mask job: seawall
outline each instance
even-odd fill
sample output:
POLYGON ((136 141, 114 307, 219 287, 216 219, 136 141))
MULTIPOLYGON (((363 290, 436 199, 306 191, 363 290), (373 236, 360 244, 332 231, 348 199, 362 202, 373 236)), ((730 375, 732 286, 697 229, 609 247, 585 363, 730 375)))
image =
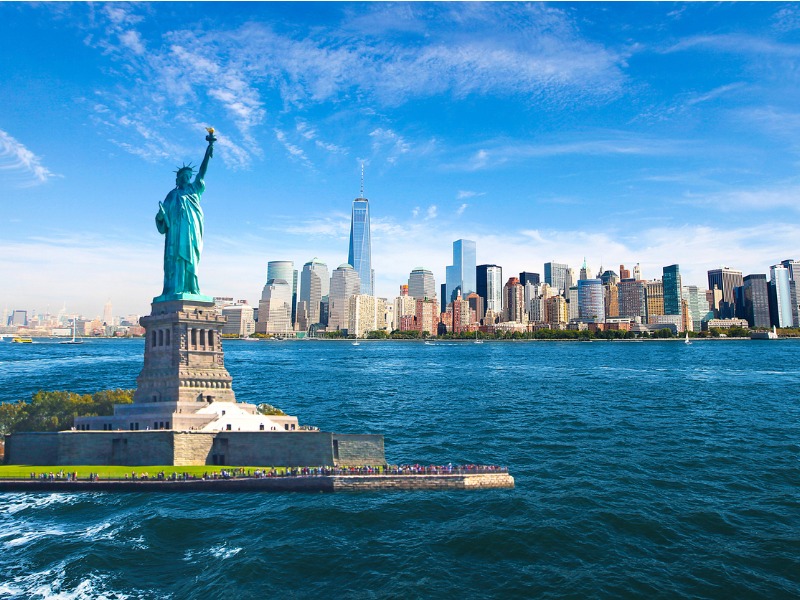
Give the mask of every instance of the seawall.
POLYGON ((149 480, 145 481, 117 480, 78 481, 25 479, 9 480, 0 480, 0 493, 17 492, 48 493, 115 492, 206 492, 210 493, 227 492, 359 492, 399 490, 408 491, 432 491, 514 488, 514 479, 509 473, 474 473, 467 474, 355 475, 307 476, 219 479, 202 480, 198 479, 171 481, 149 480))

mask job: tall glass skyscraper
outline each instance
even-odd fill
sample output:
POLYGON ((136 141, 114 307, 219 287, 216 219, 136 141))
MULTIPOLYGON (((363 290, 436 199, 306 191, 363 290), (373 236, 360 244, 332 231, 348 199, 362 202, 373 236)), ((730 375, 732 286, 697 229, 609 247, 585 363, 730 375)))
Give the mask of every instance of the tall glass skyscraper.
POLYGON ((306 331, 312 326, 322 322, 322 306, 323 300, 327 301, 329 292, 330 280, 327 265, 315 257, 304 265, 301 275, 301 281, 298 305, 298 326, 301 330, 306 331))
POLYGON ((742 272, 725 267, 721 268, 708 271, 708 280, 709 290, 713 290, 715 286, 722 292, 722 298, 719 308, 719 317, 724 319, 735 317, 735 288, 743 286, 743 281, 742 272))
POLYGON ((782 260, 780 264, 789 270, 790 286, 792 301, 793 327, 800 327, 800 289, 800 261, 792 259, 782 260))
POLYGON ((282 279, 287 282, 291 290, 291 322, 295 323, 296 313, 297 295, 298 273, 294 268, 293 261, 269 261, 267 268, 267 284, 272 280, 282 279))
POLYGON ((476 291, 481 298, 483 298, 484 314, 479 316, 480 319, 485 316, 486 311, 491 310, 498 316, 502 311, 503 286, 502 275, 502 267, 492 264, 485 264, 476 267, 476 291))
POLYGON ((679 265, 678 264, 663 267, 662 275, 663 289, 664 315, 681 315, 682 287, 679 265))
POLYGON ((446 267, 446 294, 442 304, 445 305, 455 299, 459 290, 463 298, 476 291, 476 242, 469 240, 461 239, 453 242, 453 265, 446 267))
POLYGON ((772 319, 772 324, 778 327, 791 327, 793 323, 792 312, 792 304, 790 282, 790 274, 788 269, 782 265, 778 264, 770 267, 770 311, 772 319))
POLYGON ((683 286, 682 293, 682 298, 686 300, 692 323, 692 331, 698 332, 702 330, 702 322, 707 316, 710 311, 704 290, 696 286, 683 286))
POLYGON ((544 277, 546 283, 557 290, 559 294, 564 294, 566 289, 573 283, 568 284, 567 280, 568 276, 567 272, 569 268, 567 264, 552 262, 544 263, 544 277))
POLYGON ((769 328, 771 324, 769 302, 769 288, 765 274, 751 274, 743 278, 743 289, 742 293, 744 304, 744 318, 747 319, 749 326, 754 327, 758 327, 769 328))
POLYGON ((374 274, 371 264, 371 242, 369 204, 362 192, 361 196, 353 201, 352 210, 348 262, 359 275, 361 294, 374 295, 374 274))
POLYGON ((600 279, 592 278, 588 279, 579 280, 577 286, 578 294, 579 318, 590 322, 601 323, 605 321, 605 310, 602 281, 600 279))

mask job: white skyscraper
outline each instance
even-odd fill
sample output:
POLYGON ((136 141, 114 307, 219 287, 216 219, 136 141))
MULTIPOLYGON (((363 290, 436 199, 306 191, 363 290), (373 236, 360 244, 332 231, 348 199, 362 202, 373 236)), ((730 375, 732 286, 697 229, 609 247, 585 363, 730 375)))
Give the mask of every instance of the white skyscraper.
POLYGON ((330 284, 328 330, 330 331, 347 330, 349 326, 349 298, 360 293, 361 287, 359 275, 350 264, 343 264, 333 271, 330 284))
POLYGON ((330 283, 327 265, 315 257, 304 265, 301 275, 301 281, 298 304, 298 328, 305 331, 312 326, 320 323, 321 317, 321 306, 323 298, 328 296, 330 283))
POLYGON ((223 334, 229 334, 238 335, 241 337, 246 337, 255 332, 254 307, 244 304, 227 305, 222 308, 222 315, 227 319, 222 331, 223 334))
POLYGON ((793 321, 792 300, 789 269, 781 265, 775 265, 770 268, 770 309, 773 325, 780 327, 792 327, 793 321))
POLYGON ((290 284, 282 279, 271 279, 264 287, 259 305, 256 329, 258 333, 286 335, 292 330, 291 316, 292 312, 292 292, 290 284))
POLYGON ((113 307, 110 298, 104 306, 103 319, 104 324, 108 326, 113 326, 113 307))
POLYGON ((348 334, 359 338, 363 337, 369 332, 377 329, 377 310, 376 299, 374 296, 362 294, 351 296, 350 301, 348 334))
POLYGON ((293 261, 269 261, 267 268, 267 282, 279 279, 286 281, 290 287, 291 293, 291 322, 294 323, 298 289, 298 272, 294 268, 293 261))
POLYGON ((418 267, 411 271, 408 281, 408 295, 414 299, 437 298, 435 281, 432 272, 422 267, 418 267))

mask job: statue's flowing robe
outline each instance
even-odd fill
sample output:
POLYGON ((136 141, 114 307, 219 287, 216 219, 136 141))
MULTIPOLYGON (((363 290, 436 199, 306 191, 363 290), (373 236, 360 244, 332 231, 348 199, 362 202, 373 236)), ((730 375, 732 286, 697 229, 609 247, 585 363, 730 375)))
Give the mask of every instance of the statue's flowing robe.
POLYGON ((201 178, 183 188, 176 188, 167 195, 156 216, 156 224, 159 232, 165 235, 164 260, 164 288, 162 296, 185 293, 200 294, 197 274, 197 270, 203 245, 203 212, 199 202, 205 187, 201 178))

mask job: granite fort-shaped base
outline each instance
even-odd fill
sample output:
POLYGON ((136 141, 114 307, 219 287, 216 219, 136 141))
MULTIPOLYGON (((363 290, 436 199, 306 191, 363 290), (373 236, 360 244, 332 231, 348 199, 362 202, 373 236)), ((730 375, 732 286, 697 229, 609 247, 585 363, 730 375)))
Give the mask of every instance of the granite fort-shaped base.
POLYGON ((214 301, 180 300, 153 302, 151 314, 139 320, 146 331, 146 340, 143 369, 137 379, 137 389, 134 395, 134 403, 183 402, 235 402, 231 376, 225 368, 221 334, 225 319, 214 311, 214 301))

